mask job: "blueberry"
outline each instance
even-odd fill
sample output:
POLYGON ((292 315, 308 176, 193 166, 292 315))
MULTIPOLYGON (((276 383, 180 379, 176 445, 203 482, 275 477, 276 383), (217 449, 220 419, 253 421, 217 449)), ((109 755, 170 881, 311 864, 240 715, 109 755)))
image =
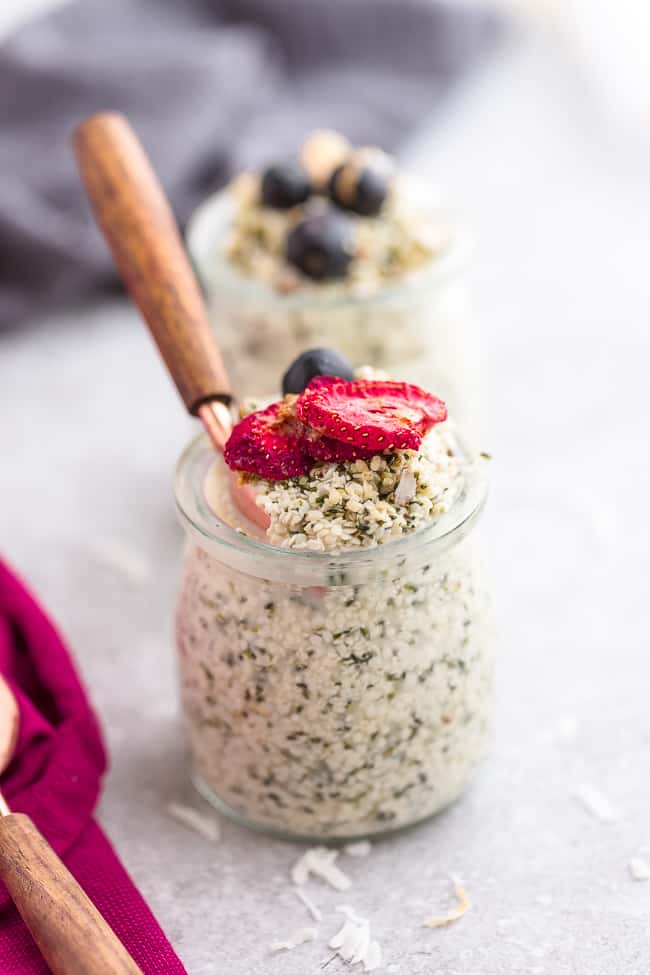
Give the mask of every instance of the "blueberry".
POLYGON ((371 168, 367 168, 362 170, 357 181, 355 201, 355 211, 363 215, 374 216, 380 211, 388 195, 388 183, 385 174, 371 168))
POLYGON ((347 359, 334 350, 330 349, 313 349, 302 353, 291 365, 284 375, 282 382, 282 391, 284 396, 289 393, 298 394, 303 391, 312 379, 316 376, 337 376, 349 381, 354 379, 353 368, 347 359))
POLYGON ((298 162, 287 162, 287 163, 269 166, 263 173, 261 183, 261 200, 264 205, 279 209, 287 209, 304 202, 309 197, 311 190, 308 176, 298 162))
POLYGON ((353 256, 353 231, 349 220, 340 214, 332 212, 324 212, 308 216, 294 226, 288 235, 286 243, 286 256, 288 261, 309 277, 315 280, 345 277, 353 256))
POLYGON ((329 183, 328 191, 331 198, 338 206, 365 216, 374 216, 379 213, 390 191, 392 168, 389 158, 378 150, 360 150, 347 161, 338 167, 333 173, 329 183))

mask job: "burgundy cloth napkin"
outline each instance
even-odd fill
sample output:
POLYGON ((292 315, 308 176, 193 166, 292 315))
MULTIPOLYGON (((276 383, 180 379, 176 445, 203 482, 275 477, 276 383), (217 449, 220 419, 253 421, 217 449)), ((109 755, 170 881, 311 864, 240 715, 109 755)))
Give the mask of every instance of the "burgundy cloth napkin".
MULTIPOLYGON (((19 737, 14 759, 0 779, 0 787, 14 812, 28 813, 147 975, 182 975, 185 971, 161 929, 92 816, 107 761, 99 727, 63 641, 36 602, 0 560, 0 671, 17 699, 20 713, 19 737)), ((0 883, 0 975, 43 975, 49 971, 4 888, 0 883)))

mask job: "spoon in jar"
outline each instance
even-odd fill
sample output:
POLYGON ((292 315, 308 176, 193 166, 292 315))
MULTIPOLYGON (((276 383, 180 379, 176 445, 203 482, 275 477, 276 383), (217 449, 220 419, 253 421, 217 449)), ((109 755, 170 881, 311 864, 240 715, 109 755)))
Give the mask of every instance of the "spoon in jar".
MULTIPOLYGON (((181 240, 171 208, 143 148, 126 118, 118 113, 108 112, 93 115, 79 125, 74 135, 74 149, 82 180, 99 226, 108 244, 124 284, 145 320, 188 411, 200 418, 215 448, 222 454, 232 428, 231 408, 233 397, 224 364, 208 319, 206 308, 181 240)), ((256 504, 254 492, 233 472, 230 481, 230 492, 235 505, 245 517, 264 530, 269 526, 268 515, 256 504)))
MULTIPOLYGON (((12 812, 0 791, 0 877, 53 975, 143 975, 142 971, 128 953, 111 928, 27 815, 12 812)), ((19 717, 16 700, 6 682, 0 676, 0 774, 8 767, 14 754, 17 742, 19 717)))

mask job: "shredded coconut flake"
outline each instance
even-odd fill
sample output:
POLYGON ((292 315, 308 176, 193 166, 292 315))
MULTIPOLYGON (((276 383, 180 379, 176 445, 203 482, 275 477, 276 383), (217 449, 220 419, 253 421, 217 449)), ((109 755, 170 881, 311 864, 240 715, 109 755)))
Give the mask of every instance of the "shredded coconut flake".
POLYGON ((409 471, 404 471, 401 476, 395 491, 394 501, 397 506, 402 506, 412 501, 416 494, 417 490, 417 483, 413 474, 409 471))
POLYGON ((602 822, 617 822, 621 817, 621 812, 610 801, 606 796, 593 786, 589 784, 581 784, 573 792, 574 797, 590 815, 602 822))
POLYGON ((344 904, 336 907, 336 910, 340 913, 344 914, 347 918, 359 924, 364 923, 364 919, 359 916, 354 909, 350 905, 344 904))
POLYGON ((203 814, 192 807, 176 802, 172 802, 167 807, 167 811, 170 816, 178 822, 212 842, 217 842, 220 837, 220 827, 218 822, 214 817, 203 814))
POLYGON ((628 865, 631 876, 636 881, 643 881, 650 880, 650 864, 644 859, 640 857, 633 857, 628 861, 628 865))
POLYGON ((299 887, 294 887, 293 892, 304 905, 308 911, 313 920, 319 923, 322 919, 322 913, 320 910, 303 890, 299 887))
POLYGON ((276 941, 271 944, 270 951, 275 952, 291 950, 303 944, 316 940, 319 931, 314 927, 303 927, 294 932, 286 941, 276 941))
POLYGON ((316 847, 307 851, 294 865, 291 871, 291 877, 294 884, 298 886, 304 885, 312 874, 318 877, 327 883, 337 891, 346 891, 351 887, 352 881, 337 867, 335 862, 340 851, 323 847, 316 847))
POLYGON ((366 840, 347 844, 344 848, 345 852, 349 855, 358 858, 367 857, 371 851, 372 846, 370 842, 366 840))
POLYGON ((435 916, 428 921, 424 922, 424 926, 435 928, 446 926, 460 919, 470 907, 470 903, 468 895, 462 883, 456 878, 454 881, 454 889, 457 900, 457 905, 448 914, 440 916, 435 916))
POLYGON ((140 588, 146 585, 152 577, 151 563, 146 556, 132 545, 119 538, 96 539, 92 544, 90 551, 97 562, 113 570, 123 577, 130 585, 140 588))
POLYGON ((366 919, 360 918, 351 907, 344 905, 336 909, 346 915, 346 919, 342 927, 329 943, 329 947, 335 950, 342 960, 351 965, 362 963, 365 971, 372 971, 380 967, 382 960, 382 953, 378 942, 371 940, 369 923, 366 919))
POLYGON ((381 967, 382 961, 382 953, 380 945, 377 941, 371 941, 364 960, 364 966, 366 971, 373 971, 381 967))

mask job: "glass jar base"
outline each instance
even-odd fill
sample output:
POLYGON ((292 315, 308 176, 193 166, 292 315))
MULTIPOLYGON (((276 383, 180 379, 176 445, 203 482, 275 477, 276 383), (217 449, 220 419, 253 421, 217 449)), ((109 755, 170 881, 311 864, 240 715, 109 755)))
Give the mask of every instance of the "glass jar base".
POLYGON ((385 827, 367 831, 333 836, 325 836, 321 834, 292 832, 286 829, 255 820, 236 810, 218 796, 196 772, 190 772, 190 779, 197 792, 218 812, 237 824, 271 837, 297 843, 336 846, 368 840, 374 841, 385 838, 394 837, 408 832, 440 815, 457 803, 463 792, 436 810, 399 827, 385 827))

